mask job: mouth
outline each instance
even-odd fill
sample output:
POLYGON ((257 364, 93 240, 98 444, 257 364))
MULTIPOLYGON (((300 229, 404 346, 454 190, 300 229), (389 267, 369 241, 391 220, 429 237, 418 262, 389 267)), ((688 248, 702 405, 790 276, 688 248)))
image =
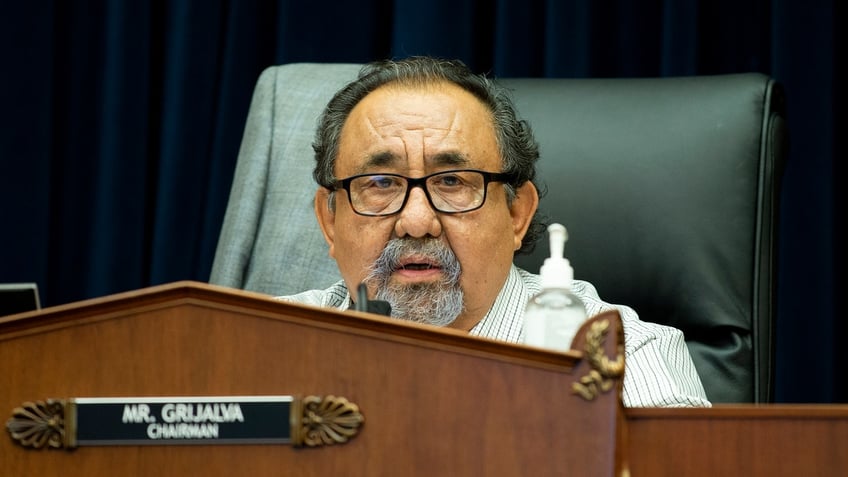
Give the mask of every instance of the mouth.
POLYGON ((429 263, 410 263, 402 265, 397 269, 402 270, 429 270, 441 267, 437 266, 429 263))
POLYGON ((441 274, 442 268, 440 264, 433 260, 422 257, 407 257, 398 263, 394 270, 395 275, 411 280, 423 280, 430 279, 441 274))
POLYGON ((423 256, 415 255, 417 256, 410 256, 402 258, 397 264, 396 269, 415 270, 441 269, 441 265, 436 260, 423 256))

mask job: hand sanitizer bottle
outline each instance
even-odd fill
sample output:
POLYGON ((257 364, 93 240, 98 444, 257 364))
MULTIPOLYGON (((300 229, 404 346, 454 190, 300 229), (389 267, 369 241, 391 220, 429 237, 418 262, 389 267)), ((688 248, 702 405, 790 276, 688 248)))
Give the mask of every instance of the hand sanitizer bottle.
POLYGON ((584 303, 571 292, 573 277, 573 270, 568 260, 563 257, 564 246, 567 236, 565 227, 560 224, 551 224, 548 228, 549 235, 550 257, 546 259, 540 271, 541 284, 542 290, 528 301, 524 319, 525 344, 562 351, 569 350, 574 336, 586 318, 584 303))

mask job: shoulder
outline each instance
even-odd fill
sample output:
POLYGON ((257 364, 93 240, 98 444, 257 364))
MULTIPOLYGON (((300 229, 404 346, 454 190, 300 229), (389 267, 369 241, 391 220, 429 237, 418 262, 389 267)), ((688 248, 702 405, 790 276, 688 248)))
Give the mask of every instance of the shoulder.
POLYGON ((584 301, 588 317, 613 309, 619 312, 625 332, 626 351, 628 355, 655 341, 682 341, 684 337, 681 331, 672 327, 656 323, 641 320, 635 310, 629 306, 609 303, 602 300, 594 286, 587 281, 575 280, 573 286, 573 292, 584 301))
POLYGON ((316 306, 347 309, 350 299, 349 291, 342 280, 325 289, 321 290, 309 290, 294 295, 280 296, 274 297, 279 300, 292 302, 316 306))
MULTIPOLYGON (((571 291, 582 300, 589 317, 608 310, 617 310, 621 318, 625 337, 625 370, 623 400, 625 406, 709 406, 702 384, 692 361, 682 331, 672 327, 641 320, 635 310, 628 306, 608 303, 601 299, 596 289, 591 283, 574 279, 571 291)), ((520 280, 528 294, 538 293, 541 288, 539 276, 517 268, 520 280)))

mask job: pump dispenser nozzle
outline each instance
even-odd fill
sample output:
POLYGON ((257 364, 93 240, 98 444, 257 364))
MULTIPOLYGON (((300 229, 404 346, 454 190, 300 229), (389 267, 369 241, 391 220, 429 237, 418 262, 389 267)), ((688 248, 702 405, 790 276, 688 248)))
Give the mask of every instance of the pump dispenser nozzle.
POLYGON ((570 288, 573 277, 573 270, 568 260, 564 258, 564 246, 567 239, 567 232, 565 227, 557 222, 548 226, 550 253, 550 257, 546 259, 540 271, 541 282, 542 288, 570 288))
POLYGON ((564 246, 567 236, 566 228, 562 225, 555 222, 548 227, 550 251, 550 258, 564 258, 564 246))

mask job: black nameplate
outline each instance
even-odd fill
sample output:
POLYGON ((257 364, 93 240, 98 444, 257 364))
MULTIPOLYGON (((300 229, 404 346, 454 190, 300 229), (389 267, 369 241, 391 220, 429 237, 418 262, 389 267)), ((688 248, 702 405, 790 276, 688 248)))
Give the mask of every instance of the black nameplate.
POLYGON ((291 443, 290 413, 292 400, 291 396, 274 396, 266 397, 250 396, 246 397, 174 397, 130 398, 75 398, 76 445, 123 445, 222 444, 291 443))
POLYGON ((76 398, 29 401, 14 409, 6 424, 11 439, 22 447, 38 449, 73 448, 80 446, 113 445, 245 444, 290 444, 296 447, 317 447, 346 443, 357 434, 365 419, 357 405, 340 395, 309 396, 164 397, 76 398))

